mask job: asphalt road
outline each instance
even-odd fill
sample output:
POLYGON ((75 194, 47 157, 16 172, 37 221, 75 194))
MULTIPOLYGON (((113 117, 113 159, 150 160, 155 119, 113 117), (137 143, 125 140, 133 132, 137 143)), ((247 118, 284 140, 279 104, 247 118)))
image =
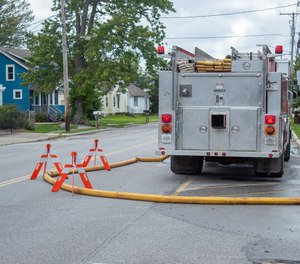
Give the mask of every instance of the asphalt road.
MULTIPOLYGON (((146 263, 208 263, 217 264, 231 263, 235 264, 252 263, 300 263, 300 206, 235 205, 207 205, 165 204, 111 199, 78 195, 63 191, 56 193, 51 192, 52 187, 39 176, 35 182, 28 179, 47 143, 51 143, 60 160, 63 164, 67 162, 72 151, 76 151, 81 159, 85 157, 95 138, 99 139, 109 162, 124 160, 136 156, 153 156, 157 143, 156 124, 108 131, 92 135, 77 136, 50 141, 0 146, 0 164, 2 171, 0 178, 0 264, 20 263, 24 264, 47 263, 85 264, 146 263)), ((285 164, 285 176, 281 179, 254 179, 251 167, 244 165, 224 167, 219 165, 205 164, 202 176, 174 175, 169 171, 169 159, 161 163, 139 163, 115 169, 109 172, 103 171, 87 173, 94 188, 107 190, 141 192, 154 194, 240 196, 300 196, 299 178, 300 158, 292 154, 291 162, 285 164)), ((82 185, 79 178, 74 175, 76 185, 82 185)))

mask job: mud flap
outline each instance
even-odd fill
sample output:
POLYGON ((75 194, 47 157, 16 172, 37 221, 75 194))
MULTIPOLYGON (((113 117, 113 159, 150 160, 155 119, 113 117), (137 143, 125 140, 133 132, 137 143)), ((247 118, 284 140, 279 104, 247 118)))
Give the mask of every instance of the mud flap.
POLYGON ((171 156, 171 171, 176 174, 199 174, 202 172, 203 162, 203 157, 195 156, 171 156))
POLYGON ((284 154, 283 154, 278 158, 267 158, 255 159, 254 162, 254 168, 256 175, 263 175, 267 176, 270 172, 271 177, 282 177, 284 173, 283 165, 284 161, 284 154))

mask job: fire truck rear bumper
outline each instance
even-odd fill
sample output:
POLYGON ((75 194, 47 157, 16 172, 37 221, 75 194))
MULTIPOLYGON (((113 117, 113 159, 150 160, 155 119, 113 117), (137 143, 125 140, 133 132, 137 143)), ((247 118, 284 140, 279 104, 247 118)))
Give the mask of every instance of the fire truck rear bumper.
POLYGON ((213 157, 223 157, 221 158, 230 157, 252 158, 279 158, 282 154, 282 152, 275 151, 269 152, 238 152, 234 151, 212 150, 205 151, 189 150, 171 150, 161 149, 155 151, 156 156, 157 155, 161 155, 182 156, 192 156, 213 157))

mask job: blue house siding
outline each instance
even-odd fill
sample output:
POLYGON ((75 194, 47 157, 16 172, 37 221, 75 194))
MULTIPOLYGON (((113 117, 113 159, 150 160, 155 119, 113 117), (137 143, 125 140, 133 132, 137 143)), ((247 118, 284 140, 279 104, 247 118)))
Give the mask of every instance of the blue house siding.
POLYGON ((1 53, 0 54, 0 83, 6 88, 3 94, 3 105, 17 105, 18 110, 25 111, 32 108, 31 106, 33 102, 33 98, 29 96, 30 92, 27 86, 22 86, 22 81, 20 77, 20 74, 27 72, 27 69, 22 66, 13 60, 1 53), (6 65, 14 65, 15 75, 15 79, 11 81, 6 81, 6 65), (14 95, 15 91, 18 95, 22 95, 20 99, 14 99, 14 95), (19 91, 22 93, 18 93, 19 91))
POLYGON ((55 116, 59 116, 64 113, 64 100, 62 92, 58 88, 52 93, 48 94, 42 93, 44 92, 35 93, 35 88, 33 85, 23 86, 20 76, 30 70, 26 63, 26 58, 30 58, 31 54, 30 51, 23 49, 4 47, 0 47, 0 66, 1 104, 4 105, 15 105, 19 111, 25 111, 29 110, 38 113, 46 114, 50 120, 55 121, 55 116), (7 80, 7 67, 11 67, 15 70, 10 69, 8 75, 10 75, 10 80, 7 80), (6 87, 3 92, 2 87, 6 87), (12 75, 13 71, 15 75, 12 75), (55 115, 51 114, 55 112, 55 115))

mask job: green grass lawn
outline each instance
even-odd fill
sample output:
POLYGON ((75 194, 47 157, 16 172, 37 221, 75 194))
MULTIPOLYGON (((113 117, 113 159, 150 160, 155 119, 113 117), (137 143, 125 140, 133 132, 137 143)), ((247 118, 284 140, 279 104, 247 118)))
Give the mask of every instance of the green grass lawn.
MULTIPOLYGON (((134 124, 146 124, 146 116, 142 115, 131 116, 127 115, 112 115, 105 117, 101 117, 99 121, 100 127, 100 128, 113 127, 122 127, 134 124)), ((156 115, 152 115, 150 116, 149 117, 149 122, 157 122, 158 120, 158 116, 156 115)), ((90 121, 91 125, 95 126, 95 121, 90 121)))
MULTIPOLYGON (((110 115, 112 116, 102 117, 99 119, 100 128, 117 127, 122 127, 130 125, 142 124, 146 124, 146 116, 140 115, 133 116, 125 115, 110 115)), ((34 132, 39 133, 59 133, 57 134, 65 133, 65 129, 58 123, 36 123, 34 132)), ((79 132, 95 130, 95 120, 90 120, 89 123, 90 127, 85 128, 81 126, 79 127, 75 125, 71 125, 71 133, 75 133, 79 132)), ((158 116, 156 115, 152 115, 150 116, 149 117, 149 122, 157 122, 158 120, 158 116)))
POLYGON ((291 123, 292 129, 295 133, 300 140, 300 124, 295 124, 294 122, 294 118, 292 118, 291 123))
MULTIPOLYGON (((51 133, 49 132, 61 133, 65 132, 65 129, 60 124, 56 123, 50 124, 52 123, 43 124, 45 123, 36 123, 34 132, 39 133, 51 133)), ((71 125, 71 130, 76 130, 77 128, 77 126, 73 125, 71 125)))

